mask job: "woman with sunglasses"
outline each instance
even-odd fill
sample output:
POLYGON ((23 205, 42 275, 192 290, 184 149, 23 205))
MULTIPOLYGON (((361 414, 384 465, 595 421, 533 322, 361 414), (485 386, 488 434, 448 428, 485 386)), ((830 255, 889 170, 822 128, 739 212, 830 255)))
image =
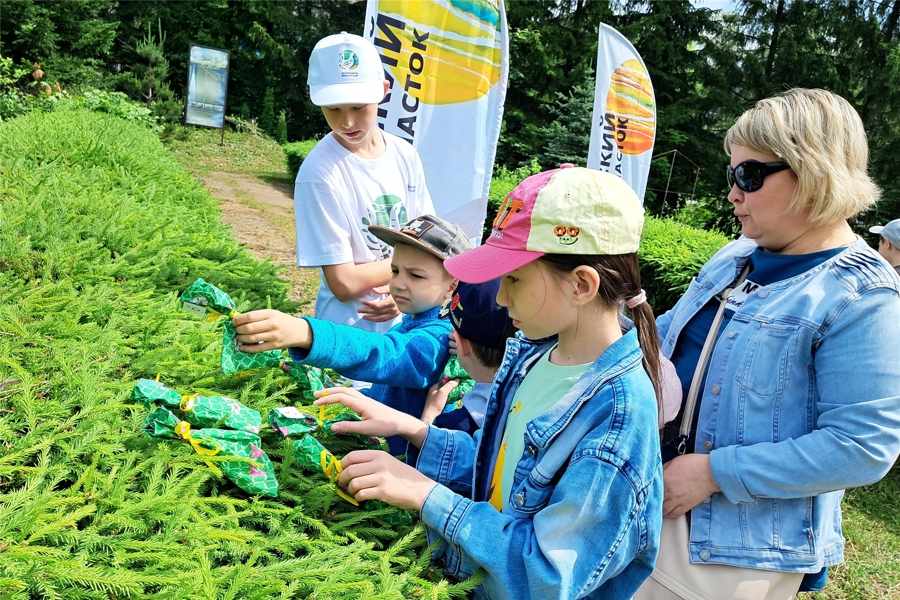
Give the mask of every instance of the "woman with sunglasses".
POLYGON ((680 415, 663 433, 665 501, 663 535, 656 570, 635 598, 786 599, 824 585, 828 567, 843 561, 840 504, 844 489, 874 483, 888 472, 900 452, 900 282, 888 265, 852 231, 846 220, 873 205, 881 192, 867 175, 868 147, 861 120, 847 100, 824 90, 796 89, 759 102, 739 118, 726 135, 725 148, 732 158, 726 173, 731 189, 728 196, 744 235, 718 252, 703 268, 673 309, 657 319, 663 352, 677 366, 685 400, 680 415))

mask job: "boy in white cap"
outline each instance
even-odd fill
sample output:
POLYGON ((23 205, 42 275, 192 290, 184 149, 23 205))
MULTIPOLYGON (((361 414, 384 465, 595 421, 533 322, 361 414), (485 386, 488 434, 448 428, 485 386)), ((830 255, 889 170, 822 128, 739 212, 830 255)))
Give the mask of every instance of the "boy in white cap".
POLYGON ((298 267, 321 268, 321 282, 316 301, 315 317, 371 331, 385 332, 399 322, 399 311, 386 289, 391 277, 390 263, 391 247, 368 231, 369 225, 398 228, 412 218, 435 212, 427 187, 420 157, 412 145, 376 127, 377 104, 382 101, 388 88, 379 54, 374 46, 362 37, 344 32, 321 39, 311 53, 308 75, 311 101, 320 107, 332 132, 320 141, 303 162, 295 180, 295 208, 298 267))
POLYGON ((883 226, 874 226, 869 229, 870 232, 880 236, 878 251, 881 256, 886 259, 900 276, 900 219, 895 219, 883 226))

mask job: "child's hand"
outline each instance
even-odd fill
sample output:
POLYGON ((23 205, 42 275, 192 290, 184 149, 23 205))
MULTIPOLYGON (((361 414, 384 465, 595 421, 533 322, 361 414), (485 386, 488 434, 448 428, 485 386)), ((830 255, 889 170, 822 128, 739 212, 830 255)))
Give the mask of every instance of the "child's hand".
POLYGON ((339 403, 360 414, 362 421, 344 421, 332 424, 332 430, 339 434, 354 433, 370 436, 386 437, 396 435, 404 436, 413 434, 426 427, 423 422, 411 416, 384 405, 377 401, 365 396, 356 389, 341 387, 317 391, 313 394, 318 398, 314 402, 315 406, 339 403))
POLYGON ((442 386, 439 382, 431 386, 428 391, 421 420, 427 423, 432 423, 437 416, 442 413, 446 406, 451 391, 460 384, 458 379, 452 379, 442 386))
POLYGON ((236 339, 240 346, 241 351, 251 353, 293 347, 301 347, 310 348, 312 341, 312 334, 310 326, 304 319, 300 319, 272 309, 264 309, 241 314, 232 320, 237 334, 236 339))
POLYGON ((453 330, 448 334, 449 344, 449 355, 458 355, 457 340, 456 335, 457 335, 455 330, 453 330))
POLYGON ((389 286, 373 287, 373 291, 378 294, 387 295, 379 300, 366 300, 362 302, 363 306, 356 311, 362 315, 363 320, 375 322, 384 322, 389 321, 397 317, 400 313, 393 298, 389 294, 389 286))
POLYGON ((401 462, 384 451, 363 450, 351 452, 340 461, 343 469, 338 481, 342 487, 359 501, 378 499, 402 509, 420 511, 428 495, 437 484, 414 468, 401 462))

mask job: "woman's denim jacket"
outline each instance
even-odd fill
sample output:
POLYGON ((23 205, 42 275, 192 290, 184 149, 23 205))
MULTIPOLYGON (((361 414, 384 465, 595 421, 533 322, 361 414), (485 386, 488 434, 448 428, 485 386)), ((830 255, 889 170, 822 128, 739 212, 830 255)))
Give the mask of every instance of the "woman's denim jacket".
MULTIPOLYGON (((892 268, 860 239, 838 255, 800 275, 753 290, 722 331, 711 357, 698 420, 695 453, 709 454, 713 474, 721 489, 691 511, 691 562, 714 563, 795 572, 814 572, 843 560, 840 504, 844 489, 873 483, 886 475, 900 451, 900 282, 892 268)), ((752 240, 743 238, 724 247, 706 264, 673 309, 657 319, 664 356, 671 357, 681 331, 699 309, 732 283, 757 246, 752 240)))
POLYGON ((483 568, 487 575, 475 593, 478 598, 503 599, 605 598, 618 600, 630 598, 652 571, 658 550, 663 488, 654 391, 644 369, 635 331, 629 332, 607 349, 580 379, 553 407, 527 425, 525 436, 526 447, 517 464, 513 484, 502 514, 487 502, 492 472, 504 432, 509 405, 527 372, 552 345, 553 340, 530 341, 521 336, 510 340, 487 406, 484 428, 473 436, 429 426, 416 468, 438 482, 422 507, 422 518, 428 529, 429 542, 440 542, 432 560, 451 578, 463 579, 483 568))

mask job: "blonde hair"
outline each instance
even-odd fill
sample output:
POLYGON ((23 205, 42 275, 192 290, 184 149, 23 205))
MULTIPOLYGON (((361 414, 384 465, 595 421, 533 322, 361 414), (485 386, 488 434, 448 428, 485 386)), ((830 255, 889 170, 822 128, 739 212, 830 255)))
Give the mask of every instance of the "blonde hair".
POLYGON ((854 108, 842 97, 821 89, 794 88, 780 95, 762 100, 740 116, 726 134, 723 146, 730 156, 732 145, 744 146, 756 151, 774 154, 788 164, 799 180, 790 208, 797 212, 810 208, 809 221, 816 226, 848 219, 871 207, 880 198, 881 190, 867 174, 869 149, 862 121, 854 108))

